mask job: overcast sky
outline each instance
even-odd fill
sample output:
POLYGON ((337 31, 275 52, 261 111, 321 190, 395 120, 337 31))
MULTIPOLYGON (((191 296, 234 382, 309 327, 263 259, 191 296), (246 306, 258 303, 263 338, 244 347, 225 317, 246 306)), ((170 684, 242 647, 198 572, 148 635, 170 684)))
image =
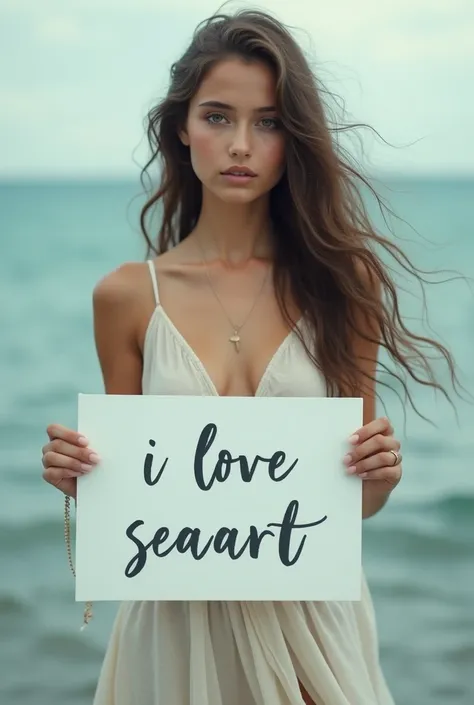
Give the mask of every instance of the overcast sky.
MULTIPOLYGON (((208 0, 170 0, 167 10, 163 0, 0 0, 0 177, 35 177, 135 177, 144 162, 145 147, 143 121, 149 107, 162 95, 167 83, 169 67, 184 48, 196 23, 218 9, 220 3, 208 0)), ((305 49, 311 49, 317 67, 329 88, 344 98, 351 119, 370 123, 392 146, 388 147, 369 139, 365 145, 372 167, 386 172, 474 174, 474 0, 263 0, 250 6, 270 10, 293 27, 302 28, 296 33, 305 49)), ((248 6, 240 1, 229 7, 248 6)))

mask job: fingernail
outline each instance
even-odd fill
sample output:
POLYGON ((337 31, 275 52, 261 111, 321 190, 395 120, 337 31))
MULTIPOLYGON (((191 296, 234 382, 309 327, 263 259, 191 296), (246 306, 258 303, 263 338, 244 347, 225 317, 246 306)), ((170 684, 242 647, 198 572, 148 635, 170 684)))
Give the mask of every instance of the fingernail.
POLYGON ((350 474, 354 474, 356 471, 356 466, 351 466, 347 469, 347 473, 350 474))
POLYGON ((100 459, 99 456, 95 453, 91 453, 89 456, 90 461, 93 463, 98 463, 100 459))
POLYGON ((352 460, 352 456, 349 454, 348 454, 344 456, 343 460, 344 464, 348 465, 352 460))
POLYGON ((365 473, 360 474, 360 477, 363 479, 367 478, 369 473, 367 472, 363 472, 365 473))
POLYGON ((81 463, 81 469, 85 472, 90 472, 93 468, 93 466, 89 464, 83 463, 81 463))
POLYGON ((79 444, 83 446, 87 446, 89 444, 89 440, 84 436, 79 436, 78 441, 79 444))
POLYGON ((348 440, 350 444, 355 444, 359 441, 359 437, 357 434, 353 434, 355 435, 350 436, 348 440))

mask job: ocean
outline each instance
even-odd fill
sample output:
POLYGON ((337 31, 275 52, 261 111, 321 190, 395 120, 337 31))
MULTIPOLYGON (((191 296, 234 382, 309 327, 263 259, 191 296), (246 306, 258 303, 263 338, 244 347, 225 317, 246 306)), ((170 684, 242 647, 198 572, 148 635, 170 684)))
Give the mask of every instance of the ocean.
MULTIPOLYGON (((0 461, 0 704, 10 705, 85 705, 91 701, 117 604, 97 603, 90 627, 80 632, 83 605, 74 603, 74 585, 63 542, 63 497, 42 480, 41 456, 48 422, 75 426, 77 393, 102 393, 102 383, 93 343, 91 293, 97 280, 124 261, 143 259, 145 251, 138 227, 138 213, 142 200, 139 183, 1 183, 0 188, 0 461)), ((382 512, 364 524, 364 564, 376 607, 382 665, 397 705, 473 705, 474 689, 474 404, 455 399, 456 414, 444 397, 411 382, 409 387, 421 412, 434 422, 426 422, 389 392, 381 391, 386 408, 404 448, 404 479, 382 512)), ((474 179, 398 179, 387 179, 383 194, 404 222, 392 222, 403 248, 423 270, 449 270, 474 277, 474 179)), ((426 286, 430 326, 454 354, 465 389, 474 392, 474 288, 450 274, 438 274, 435 279, 447 281, 426 286)), ((419 297, 402 293, 402 311, 410 325, 421 331, 419 297)), ((368 208, 381 228, 384 224, 371 201, 368 208)), ((441 381, 448 382, 447 370, 438 365, 441 381)))

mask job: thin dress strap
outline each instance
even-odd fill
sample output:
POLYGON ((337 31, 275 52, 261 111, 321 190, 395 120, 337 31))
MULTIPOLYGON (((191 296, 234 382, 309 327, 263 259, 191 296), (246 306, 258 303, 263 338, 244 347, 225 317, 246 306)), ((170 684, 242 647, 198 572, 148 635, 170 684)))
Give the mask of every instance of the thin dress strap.
POLYGON ((156 306, 160 303, 159 297, 159 293, 155 266, 153 260, 147 260, 150 272, 152 282, 156 306))

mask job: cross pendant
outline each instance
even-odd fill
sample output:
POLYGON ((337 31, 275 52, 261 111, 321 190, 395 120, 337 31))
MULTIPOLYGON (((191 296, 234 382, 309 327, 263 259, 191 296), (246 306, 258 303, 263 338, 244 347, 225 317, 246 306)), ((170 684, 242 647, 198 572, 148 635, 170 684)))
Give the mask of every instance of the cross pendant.
POLYGON ((239 336, 237 331, 234 331, 234 333, 229 339, 229 340, 235 347, 235 351, 239 353, 240 336, 239 336))

